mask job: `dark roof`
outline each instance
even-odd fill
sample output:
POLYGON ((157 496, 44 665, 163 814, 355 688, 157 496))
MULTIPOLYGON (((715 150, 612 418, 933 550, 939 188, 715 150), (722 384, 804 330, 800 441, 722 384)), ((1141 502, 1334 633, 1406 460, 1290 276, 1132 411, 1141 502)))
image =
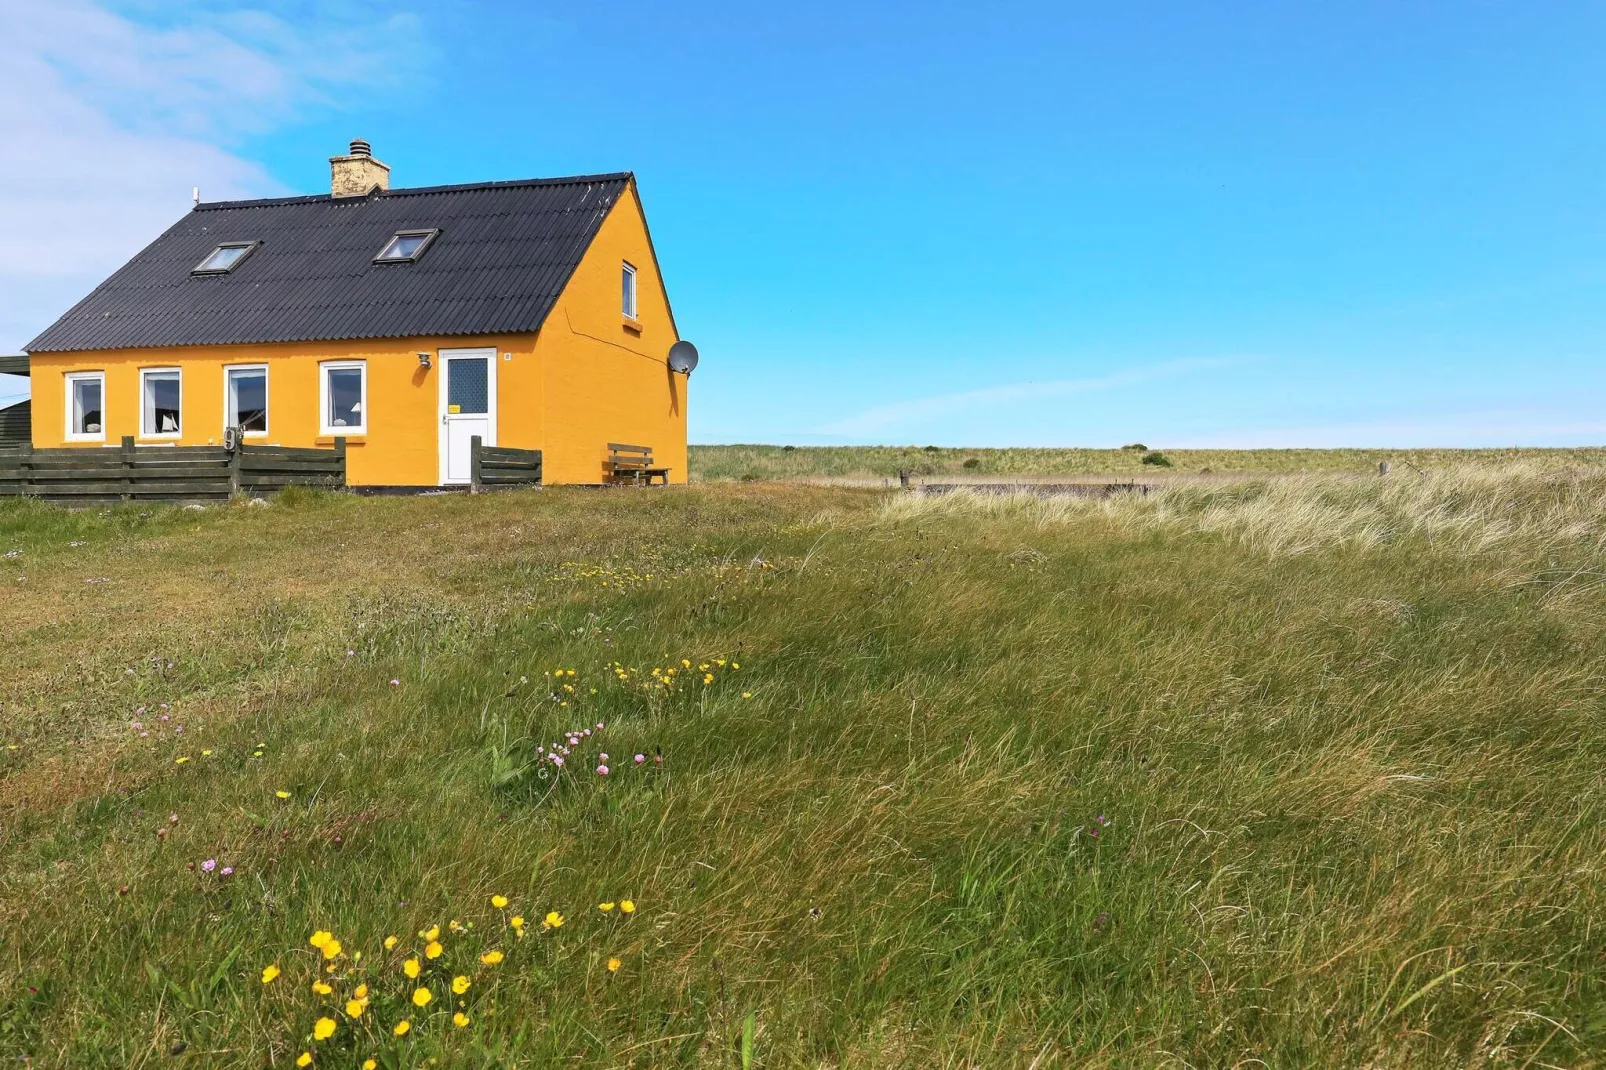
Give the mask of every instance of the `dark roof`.
POLYGON ((26 376, 29 375, 29 363, 26 355, 17 356, 5 355, 0 355, 0 373, 26 376))
POLYGON ((539 329, 609 211, 627 189, 631 174, 617 174, 392 190, 355 198, 312 196, 200 204, 25 347, 30 353, 192 345, 529 332, 539 329), (374 264, 373 259, 396 230, 439 228, 440 233, 417 263, 374 264), (192 276, 191 270, 221 242, 256 241, 262 244, 227 275, 192 276))

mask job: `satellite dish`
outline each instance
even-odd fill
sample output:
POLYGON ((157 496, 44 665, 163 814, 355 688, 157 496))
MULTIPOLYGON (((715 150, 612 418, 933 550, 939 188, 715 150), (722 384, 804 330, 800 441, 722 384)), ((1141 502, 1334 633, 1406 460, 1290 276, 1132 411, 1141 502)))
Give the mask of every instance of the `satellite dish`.
POLYGON ((698 363, 699 357, 696 347, 688 341, 682 340, 677 342, 670 348, 667 359, 668 366, 672 371, 688 375, 694 370, 698 363))

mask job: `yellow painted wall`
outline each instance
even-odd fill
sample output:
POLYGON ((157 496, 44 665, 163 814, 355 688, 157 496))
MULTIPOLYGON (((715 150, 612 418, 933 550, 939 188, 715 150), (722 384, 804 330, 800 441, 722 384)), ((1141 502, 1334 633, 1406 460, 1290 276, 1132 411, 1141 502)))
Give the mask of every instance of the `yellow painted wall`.
POLYGON ((319 363, 331 360, 367 361, 367 433, 348 436, 348 483, 355 485, 436 485, 439 481, 439 360, 428 370, 420 368, 416 353, 447 348, 493 347, 514 357, 498 363, 499 428, 507 445, 509 422, 530 417, 518 394, 538 379, 534 367, 534 334, 498 336, 166 348, 30 355, 30 376, 34 409, 33 442, 38 447, 98 445, 66 441, 65 372, 104 371, 106 378, 104 421, 107 445, 117 445, 122 435, 135 435, 138 442, 201 445, 222 443, 224 423, 224 368, 236 364, 265 364, 268 368, 268 434, 250 441, 284 446, 330 446, 334 437, 319 434, 319 363), (182 438, 140 438, 140 368, 180 368, 182 438))
POLYGON ((546 483, 601 483, 608 441, 650 446, 675 483, 687 480, 686 377, 668 372, 665 355, 677 337, 633 185, 606 220, 539 334, 167 348, 30 355, 34 445, 43 447, 99 445, 66 441, 65 372, 98 371, 106 373, 105 442, 115 446, 123 435, 140 435, 139 369, 177 367, 182 370, 181 445, 217 444, 224 434, 224 368, 238 363, 268 365, 269 429, 257 442, 291 446, 331 445, 334 438, 319 434, 319 362, 331 360, 366 360, 368 381, 368 431, 348 437, 348 482, 354 485, 435 486, 439 481, 439 349, 491 347, 497 349, 498 443, 505 446, 542 449, 546 483), (620 263, 627 260, 637 268, 637 326, 627 326, 620 305, 620 263), (432 353, 432 369, 419 368, 419 351, 432 353))
POLYGON ((666 353, 678 338, 633 182, 604 223, 536 340, 537 365, 544 374, 542 389, 544 418, 543 467, 550 482, 591 483, 602 482, 609 441, 652 447, 655 465, 669 467, 671 483, 687 481, 687 376, 669 373, 666 353), (626 260, 637 269, 637 318, 632 328, 621 312, 621 268, 626 260))

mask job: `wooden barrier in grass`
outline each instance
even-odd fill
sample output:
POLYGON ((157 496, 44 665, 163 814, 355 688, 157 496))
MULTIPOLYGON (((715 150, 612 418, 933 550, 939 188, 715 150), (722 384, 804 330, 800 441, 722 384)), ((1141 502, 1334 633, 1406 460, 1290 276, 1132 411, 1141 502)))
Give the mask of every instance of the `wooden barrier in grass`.
POLYGON ((70 503, 89 504, 126 501, 224 501, 236 494, 254 496, 279 490, 290 485, 307 485, 337 488, 345 485, 346 455, 344 438, 337 438, 333 449, 309 449, 268 446, 196 447, 136 446, 132 436, 125 436, 118 448, 35 448, 26 443, 11 449, 0 449, 0 496, 25 496, 70 503))
POLYGON ((540 485, 542 479, 542 451, 485 446, 480 436, 471 436, 471 491, 476 494, 486 489, 516 486, 540 485))

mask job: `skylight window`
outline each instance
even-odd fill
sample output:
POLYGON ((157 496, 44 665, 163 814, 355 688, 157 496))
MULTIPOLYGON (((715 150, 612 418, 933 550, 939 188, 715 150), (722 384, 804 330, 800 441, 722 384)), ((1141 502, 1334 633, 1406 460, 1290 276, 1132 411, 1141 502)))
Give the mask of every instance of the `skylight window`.
POLYGON ((227 274, 239 265, 261 243, 255 241, 222 243, 218 246, 191 271, 193 275, 227 274))
POLYGON ((376 263, 412 262, 418 260, 433 240, 440 233, 438 229, 398 231, 375 258, 376 263))

